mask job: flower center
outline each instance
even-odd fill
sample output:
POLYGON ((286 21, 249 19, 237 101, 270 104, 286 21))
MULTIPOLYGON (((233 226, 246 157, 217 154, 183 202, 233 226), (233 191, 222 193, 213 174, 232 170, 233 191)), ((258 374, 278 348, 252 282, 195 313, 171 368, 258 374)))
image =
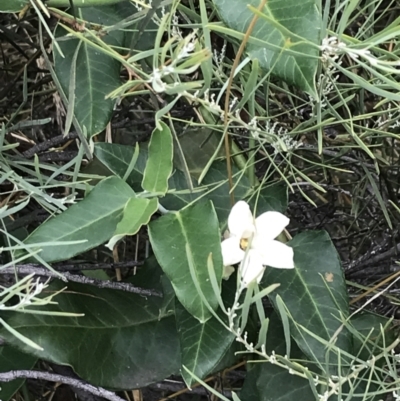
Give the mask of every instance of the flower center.
POLYGON ((247 238, 242 238, 240 241, 240 248, 245 251, 248 248, 249 244, 249 239, 247 238))

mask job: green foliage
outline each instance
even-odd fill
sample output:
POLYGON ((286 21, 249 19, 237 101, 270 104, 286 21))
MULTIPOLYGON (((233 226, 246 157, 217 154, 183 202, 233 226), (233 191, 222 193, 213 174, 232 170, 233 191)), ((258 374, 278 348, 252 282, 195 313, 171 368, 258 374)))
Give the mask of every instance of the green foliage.
POLYGON ((22 8, 28 4, 29 0, 3 0, 0 6, 0 13, 17 12, 22 10, 22 8))
POLYGON ((158 202, 156 198, 149 199, 132 197, 128 200, 123 211, 123 216, 117 226, 114 234, 107 245, 111 249, 113 248, 117 241, 127 235, 133 235, 137 233, 142 226, 148 224, 152 215, 157 211, 158 206, 158 202))
MULTIPOLYGON (((388 318, 360 310, 378 308, 373 300, 385 294, 387 302, 399 302, 389 287, 380 294, 374 290, 372 302, 350 307, 347 285, 365 289, 375 278, 363 285, 346 282, 345 274, 360 273, 351 266, 367 264, 369 248, 377 244, 389 254, 398 235, 399 105, 399 50, 396 42, 400 25, 395 2, 372 1, 326 2, 324 10, 316 0, 268 0, 259 12, 259 0, 152 1, 74 0, 69 13, 52 7, 70 7, 69 0, 34 0, 27 11, 29 18, 37 14, 39 30, 19 46, 19 35, 2 28, 2 37, 10 41, 3 57, 37 39, 47 66, 67 113, 60 129, 71 136, 54 138, 48 115, 38 117, 44 107, 25 111, 39 97, 28 62, 12 83, 22 87, 22 95, 11 97, 10 109, 22 99, 16 110, 6 111, 0 129, 0 267, 14 274, 16 283, 3 282, 0 290, 1 336, 8 344, 0 349, 0 370, 29 369, 40 359, 72 367, 80 378, 92 384, 116 390, 132 390, 180 373, 188 388, 200 383, 218 398, 228 400, 204 379, 246 358, 247 368, 240 396, 243 401, 291 400, 379 400, 399 389, 397 345, 400 341, 388 318), (241 265, 224 266, 220 242, 231 235, 227 222, 234 202, 246 199, 255 218, 270 210, 290 216, 291 224, 276 238, 293 248, 295 269, 276 269, 267 266, 261 283, 251 282, 246 289, 241 281, 241 265), (88 275, 115 285, 114 280, 162 293, 162 297, 139 295, 95 285, 62 282, 62 269, 90 264, 105 263, 108 268, 72 273, 84 283, 88 275), (15 267, 37 269, 41 267, 59 271, 60 276, 48 285, 16 273, 15 267), (255 23, 241 60, 231 77, 237 51, 254 17, 255 23), (49 11, 59 20, 54 35, 47 24, 49 11), (37 212, 46 212, 45 222, 31 217, 37 212), (29 149, 25 148, 38 138, 44 141, 29 149), (47 41, 51 41, 52 57, 47 57, 47 41), (71 158, 61 145, 72 148, 71 158), (382 223, 386 228, 374 237, 382 223), (333 243, 340 247, 341 261, 333 243), (233 168, 227 169, 227 155, 233 168)), ((253 223, 237 242, 245 257, 250 257, 253 223)), ((0 12, 19 12, 29 1, 2 1, 0 12)), ((8 400, 23 382, 2 385, 1 399, 8 400)), ((7 75, 12 74, 16 57, 10 57, 7 75)), ((223 383, 239 388, 242 381, 223 383)))
MULTIPOLYGON (((37 361, 36 357, 29 354, 24 353, 20 351, 15 347, 8 345, 3 344, 0 350, 0 372, 6 372, 11 370, 26 369, 28 370, 33 368, 37 361)), ((3 401, 8 401, 17 391, 23 384, 25 380, 19 379, 6 383, 2 383, 0 391, 0 396, 3 401)))
POLYGON ((176 213, 167 214, 152 222, 149 226, 150 239, 156 258, 173 285, 176 296, 185 308, 189 312, 203 324, 211 317, 211 313, 199 296, 197 290, 190 273, 188 256, 185 247, 189 248, 197 281, 210 306, 215 310, 219 304, 208 277, 207 260, 211 254, 215 268, 217 279, 220 283, 222 276, 222 263, 218 222, 215 210, 211 202, 194 204, 176 213))
MULTIPOLYGON (((261 67, 288 82, 296 85, 306 92, 316 96, 316 91, 314 79, 318 65, 318 61, 321 26, 321 16, 318 10, 315 0, 291 0, 283 2, 279 0, 269 0, 258 15, 259 17, 253 29, 247 50, 249 57, 258 59, 261 67)), ((246 32, 256 9, 260 2, 256 0, 251 1, 245 0, 213 0, 225 24, 231 29, 222 32, 236 37, 236 32, 246 32)))
MULTIPOLYGON (((178 331, 181 347, 181 363, 199 377, 204 378, 214 370, 223 357, 234 340, 234 336, 221 329, 221 323, 213 317, 204 323, 198 321, 179 304, 177 304, 175 309, 178 331)), ((188 374, 186 370, 181 369, 181 373, 188 387, 191 387, 194 381, 192 376, 188 374)))
POLYGON ((258 361, 258 363, 250 363, 246 375, 246 379, 240 394, 242 400, 251 401, 266 401, 273 400, 280 401, 307 400, 313 400, 315 399, 308 380, 295 375, 291 374, 286 370, 272 364, 264 363, 258 361))
MULTIPOLYGON (((56 35, 62 54, 55 48, 54 52, 55 66, 55 72, 62 88, 69 101, 68 108, 74 108, 70 111, 75 116, 82 130, 86 131, 89 137, 102 132, 110 120, 115 101, 106 97, 120 85, 120 63, 108 55, 97 50, 86 43, 70 36, 60 25, 56 30, 56 35)), ((120 18, 114 6, 77 9, 78 17, 83 20, 102 25, 111 25, 119 22, 120 18)), ((108 32, 104 38, 104 42, 110 46, 122 46, 124 39, 124 31, 116 31, 108 32)))
POLYGON ((100 182, 84 199, 61 214, 52 218, 43 224, 24 241, 25 245, 40 244, 36 247, 41 250, 39 256, 47 262, 66 260, 85 251, 92 249, 110 239, 114 232, 120 219, 126 203, 134 194, 133 190, 121 179, 117 177, 110 177, 100 182), (80 241, 72 247, 68 245, 68 241, 80 241), (57 246, 51 243, 57 241, 57 246))
MULTIPOLYGON (((131 162, 134 157, 135 149, 130 146, 126 146, 118 144, 112 144, 101 142, 95 144, 94 149, 94 156, 100 160, 110 171, 112 173, 122 178, 125 176, 131 164, 131 162)), ((140 147, 138 156, 134 164, 132 169, 126 179, 127 183, 136 191, 140 191, 143 174, 145 168, 147 156, 147 149, 140 147)))
MULTIPOLYGON (((120 291, 101 289, 91 286, 69 283, 66 291, 57 297, 58 304, 46 309, 55 312, 61 311, 83 313, 84 316, 72 318, 25 314, 11 316, 8 321, 15 328, 42 346, 44 351, 34 351, 3 330, 2 335, 12 344, 19 347, 32 354, 59 364, 66 364, 72 366, 77 374, 93 384, 118 389, 137 388, 162 379, 178 371, 180 361, 178 340, 172 306, 173 292, 165 291, 163 298, 143 296, 120 291)), ((132 281, 134 285, 150 288, 163 289, 157 264, 146 264, 143 269, 132 281)), ((50 288, 51 292, 60 290, 66 284, 56 281, 50 288)))
POLYGON ((334 344, 347 353, 352 351, 352 343, 350 334, 344 327, 340 330, 343 320, 349 316, 349 306, 345 281, 337 253, 327 233, 315 231, 302 233, 296 236, 289 244, 294 250, 295 270, 268 269, 263 279, 265 283, 281 283, 276 291, 269 296, 275 307, 291 321, 290 333, 304 353, 322 367, 325 363, 328 354, 333 353, 328 357, 334 359, 341 358, 329 347, 328 342, 335 338, 334 344), (278 296, 282 299, 285 310, 279 309, 278 296))
POLYGON ((148 149, 148 159, 143 177, 142 186, 145 191, 152 193, 159 193, 163 195, 167 192, 168 186, 168 180, 171 174, 173 166, 172 163, 173 148, 171 132, 170 131, 166 124, 161 122, 160 124, 162 129, 155 128, 152 134, 148 149))
MULTIPOLYGON (((200 186, 195 177, 191 177, 190 181, 193 186, 193 191, 189 190, 187 176, 180 170, 176 168, 168 182, 168 191, 165 197, 160 198, 160 203, 166 208, 172 210, 179 210, 197 199, 207 198, 212 200, 221 226, 225 226, 230 209, 229 202, 229 185, 226 178, 225 163, 216 162, 211 165, 200 186)), ((240 176, 237 168, 234 168, 235 195, 239 198, 251 197, 250 204, 257 204, 262 211, 273 210, 284 212, 287 204, 287 186, 280 184, 264 188, 258 188, 256 192, 252 192, 249 180, 244 176, 240 176)), ((126 175, 134 155, 133 147, 114 144, 100 143, 95 145, 94 154, 111 172, 122 178, 126 175)), ((147 158, 147 151, 146 147, 140 147, 138 157, 134 166, 127 178, 127 182, 137 191, 139 191, 147 158)))

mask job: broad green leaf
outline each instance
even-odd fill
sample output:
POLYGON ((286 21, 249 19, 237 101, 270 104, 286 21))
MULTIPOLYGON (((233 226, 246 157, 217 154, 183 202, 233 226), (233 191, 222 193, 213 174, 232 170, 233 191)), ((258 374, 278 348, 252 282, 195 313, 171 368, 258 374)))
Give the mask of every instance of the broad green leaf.
POLYGON ((166 194, 168 187, 168 180, 172 172, 173 145, 171 132, 167 125, 161 121, 160 124, 162 129, 155 128, 153 131, 148 148, 148 158, 143 177, 142 186, 145 191, 152 193, 166 194))
MULTIPOLYGON (((81 42, 75 66, 72 65, 74 55, 79 44, 79 40, 67 34, 65 30, 60 26, 55 30, 59 45, 65 57, 62 57, 54 45, 55 72, 67 98, 71 98, 70 90, 71 86, 71 71, 75 70, 76 74, 75 83, 72 88, 75 93, 74 114, 81 127, 85 127, 89 136, 96 135, 104 129, 110 120, 115 101, 104 98, 120 85, 120 63, 113 58, 103 53, 84 42, 81 42)), ((119 21, 120 17, 113 6, 97 7, 90 8, 76 8, 77 16, 87 21, 102 25, 109 26, 119 21)), ((111 46, 123 46, 124 31, 115 30, 101 36, 104 42, 111 46)))
MULTIPOLYGON (((354 347, 353 354, 362 360, 367 361, 382 353, 382 349, 387 347, 395 341, 397 334, 393 325, 388 318, 374 314, 370 312, 365 312, 357 314, 351 318, 350 322, 354 329, 353 338, 354 347), (384 330, 383 334, 381 330, 381 325, 384 330)), ((351 389, 348 382, 342 386, 342 394, 350 393, 365 394, 365 399, 371 399, 371 401, 378 401, 382 398, 380 391, 384 382, 383 372, 388 364, 388 360, 385 357, 381 358, 376 358, 373 364, 358 375, 351 383, 351 389), (370 380, 372 369, 375 380, 370 380), (375 397, 369 396, 374 392, 376 393, 375 397)))
POLYGON ((135 195, 132 189, 121 179, 117 177, 109 177, 94 187, 87 197, 72 206, 61 214, 56 216, 41 224, 24 242, 26 244, 31 244, 48 242, 50 246, 42 247, 40 255, 45 261, 50 262, 65 260, 100 245, 111 238, 114 233, 121 216, 126 203, 129 199, 135 195), (50 244, 53 241, 76 241, 78 240, 86 241, 72 246, 54 245, 50 244))
MULTIPOLYGON (((318 63, 319 50, 317 46, 320 42, 321 16, 315 0, 268 0, 252 31, 251 37, 258 39, 258 45, 250 42, 247 46, 247 52, 250 57, 258 59, 261 67, 271 72, 288 83, 294 84, 303 90, 315 96, 316 92, 314 80, 318 63)), ((229 28, 242 33, 246 32, 255 13, 249 9, 248 4, 256 8, 259 6, 259 0, 213 0, 220 14, 222 19, 229 28)))
POLYGON ((217 309, 218 301, 215 295, 208 276, 207 260, 211 252, 217 279, 221 283, 222 273, 222 259, 220 245, 220 236, 217 217, 212 203, 208 201, 204 203, 198 203, 175 213, 169 213, 150 223, 149 228, 150 240, 156 257, 160 265, 171 282, 177 297, 186 310, 203 323, 209 319, 211 314, 197 292, 195 284, 192 279, 186 252, 186 244, 192 256, 197 281, 204 295, 212 308, 217 309))
MULTIPOLYGON (((7 372, 13 370, 29 370, 33 368, 37 361, 37 357, 27 354, 22 352, 16 348, 7 344, 3 344, 0 348, 0 372, 7 372)), ((5 383, 1 383, 0 388, 0 399, 3 401, 8 401, 24 383, 24 379, 20 379, 5 383)))
POLYGON ((2 0, 0 4, 0 13, 17 12, 22 10, 24 6, 26 6, 29 2, 29 0, 2 0))
MULTIPOLYGON (((180 170, 185 171, 185 163, 189 169, 190 175, 198 179, 219 145, 220 139, 213 130, 205 127, 193 127, 184 131, 184 133, 178 136, 179 146, 174 146, 174 163, 180 170), (180 147, 181 148, 186 161, 182 161, 182 156, 179 151, 180 147)), ((224 151, 222 148, 217 155, 219 157, 224 155, 224 151)))
POLYGON ((187 180, 184 173, 180 170, 176 169, 173 174, 170 178, 168 184, 168 192, 164 197, 159 199, 160 203, 168 210, 178 210, 186 206, 190 203, 194 201, 207 191, 204 189, 195 187, 193 191, 188 188, 187 180))
MULTIPOLYGON (((94 156, 106 166, 111 172, 120 177, 123 178, 130 164, 135 150, 133 146, 129 146, 110 143, 99 142, 94 144, 94 156)), ((141 184, 143 177, 143 173, 146 165, 147 157, 147 150, 140 146, 138 157, 132 171, 127 179, 127 183, 136 191, 141 191, 141 184)))
MULTIPOLYGON (((181 348, 181 363, 185 366, 199 378, 203 379, 212 372, 224 356, 234 339, 234 336, 226 330, 216 318, 212 317, 206 323, 201 323, 189 313, 177 302, 175 310, 177 325, 181 348)), ((181 373, 189 389, 194 382, 193 377, 186 372, 187 371, 181 368, 181 373)))
MULTIPOLYGON (((133 54, 136 52, 143 52, 147 50, 154 49, 154 45, 157 33, 159 27, 156 23, 157 18, 150 18, 144 22, 142 18, 138 22, 131 25, 125 31, 125 36, 124 47, 128 49, 131 48, 133 38, 135 38, 136 44, 133 49, 133 54), (141 32, 137 32, 137 29, 141 29, 141 32), (145 26, 141 25, 145 23, 145 26)), ((136 5, 129 1, 124 0, 116 4, 115 7, 122 20, 127 18, 131 19, 133 15, 137 13, 136 5)), ((163 4, 163 7, 158 7, 155 12, 161 20, 162 17, 162 12, 168 12, 171 6, 163 4)))
MULTIPOLYGON (((127 170, 133 155, 134 149, 133 147, 115 144, 101 143, 96 143, 94 149, 94 153, 97 159, 101 161, 110 171, 122 178, 127 170)), ((191 193, 187 188, 187 183, 183 172, 179 170, 175 170, 168 181, 169 193, 164 197, 160 199, 160 203, 169 210, 178 210, 197 198, 201 192, 191 193)), ((143 173, 145 169, 147 157, 147 149, 140 146, 139 155, 131 174, 127 177, 127 182, 135 191, 141 191, 141 183, 143 179, 143 173)))
POLYGON ((261 367, 257 364, 253 364, 249 363, 246 366, 246 376, 242 388, 240 392, 240 396, 241 400, 252 401, 260 401, 259 393, 256 384, 257 379, 260 374, 261 367))
MULTIPOLYGON (((63 365, 70 365, 79 376, 92 384, 119 390, 138 388, 160 380, 179 371, 180 361, 179 343, 172 306, 173 292, 168 293, 164 298, 143 296, 121 291, 105 289, 69 282, 67 290, 56 296, 57 305, 45 305, 46 310, 84 313, 84 316, 72 318, 29 314, 14 314, 6 321, 20 332, 39 344, 45 349, 41 352, 28 348, 3 330, 1 334, 11 343, 41 358, 63 365)), ((149 266, 145 266, 131 281, 135 285, 145 288, 161 289, 160 272, 149 266)), ((56 281, 50 286, 49 291, 56 291, 66 286, 64 282, 56 281)))
POLYGON ((280 182, 280 183, 272 185, 268 187, 262 188, 259 192, 255 191, 248 203, 253 211, 255 211, 256 216, 268 211, 277 211, 283 213, 286 211, 288 203, 288 189, 285 183, 280 182))
POLYGON ((248 368, 245 381, 240 396, 241 400, 250 401, 272 401, 316 400, 312 391, 308 380, 289 373, 289 371, 285 369, 269 363, 267 361, 251 364, 248 368))
MULTIPOLYGON (((224 226, 227 220, 231 207, 229 192, 229 185, 226 173, 226 163, 222 162, 213 163, 203 181, 201 186, 197 186, 195 178, 191 179, 195 185, 192 194, 187 187, 187 182, 184 173, 178 170, 174 173, 173 180, 169 185, 170 190, 165 197, 160 200, 161 204, 168 209, 173 210, 177 210, 184 207, 189 203, 200 197, 199 202, 203 202, 210 199, 213 203, 219 220, 220 226, 224 226), (186 189, 186 193, 177 193, 178 190, 186 189)), ((250 190, 250 185, 247 177, 243 176, 239 179, 236 175, 234 178, 235 188, 235 195, 236 199, 242 199, 246 197, 250 190)), ((235 174, 239 171, 234 166, 233 171, 235 174)))
MULTIPOLYGON (((314 400, 314 396, 310 386, 309 381, 289 373, 289 371, 261 359, 256 363, 248 363, 246 378, 240 395, 242 400, 251 401, 268 401, 272 400, 281 401, 306 400, 314 400)), ((286 347, 284 333, 281 321, 276 313, 272 313, 269 317, 270 321, 265 348, 267 354, 270 355, 274 351, 276 355, 285 356, 286 347)), ((290 357, 297 360, 301 360, 304 366, 304 355, 294 343, 291 347, 292 351, 290 357)))
MULTIPOLYGON (((165 197, 159 200, 162 206, 169 210, 178 210, 184 207, 200 196, 203 200, 209 199, 213 201, 221 226, 225 225, 228 216, 231 208, 229 193, 229 185, 226 176, 226 164, 223 162, 215 162, 210 168, 207 174, 203 180, 203 184, 200 188, 196 184, 196 178, 192 179, 195 188, 192 193, 188 188, 187 181, 183 172, 179 170, 175 170, 168 182, 168 191, 165 197)), ((133 147, 116 144, 96 143, 94 149, 94 155, 112 172, 122 178, 127 170, 133 155, 134 149, 133 147)), ((126 181, 135 190, 139 191, 143 173, 146 165, 147 153, 147 149, 140 147, 139 155, 133 170, 126 181)), ((250 191, 250 184, 247 177, 236 175, 234 179, 235 187, 235 198, 242 199, 249 195, 250 191)), ((233 172, 237 174, 238 170, 234 167, 233 172)), ((269 189, 261 192, 263 193, 269 193, 269 189)), ((267 204, 272 204, 270 198, 267 204)))
POLYGON ((155 197, 151 199, 134 197, 129 199, 125 206, 122 219, 118 224, 115 233, 106 246, 112 250, 116 242, 127 235, 133 235, 137 233, 141 227, 149 222, 151 217, 158 209, 158 201, 155 197))
MULTIPOLYGON (((350 321, 352 325, 362 338, 365 338, 369 336, 369 344, 364 348, 369 348, 364 355, 367 360, 373 352, 379 353, 379 347, 384 347, 390 345, 395 340, 396 336, 394 326, 387 317, 378 315, 371 312, 362 312, 364 313, 359 313, 352 317, 350 321), (381 327, 386 328, 384 331, 384 338, 382 337, 381 327)), ((359 337, 354 336, 354 353, 358 354, 363 345, 364 341, 359 337)))
MULTIPOLYGON (((307 400, 311 400, 315 399, 313 392, 310 387, 309 381, 305 379, 292 374, 288 370, 269 363, 259 363, 256 369, 257 375, 255 383, 258 391, 260 401, 266 401, 270 400, 279 401, 307 400)), ((286 345, 283 327, 276 313, 272 313, 270 317, 270 325, 267 335, 266 352, 271 355, 273 351, 279 355, 284 356, 286 352, 286 345)), ((302 366, 306 365, 304 354, 301 351, 296 345, 292 343, 290 358, 302 361, 302 366)))
MULTIPOLYGON (((203 180, 202 184, 208 187, 208 193, 207 198, 213 202, 221 226, 225 225, 232 206, 231 204, 229 192, 229 184, 227 179, 226 166, 226 162, 214 162, 203 180)), ((235 199, 238 200, 246 198, 250 192, 250 184, 247 177, 238 175, 238 169, 234 167, 232 172, 236 175, 233 179, 235 187, 235 199)))
POLYGON ((280 296, 289 312, 289 319, 292 319, 291 334, 301 349, 307 356, 321 365, 325 364, 327 351, 330 355, 330 360, 338 359, 334 351, 329 351, 321 341, 312 335, 315 335, 326 341, 331 340, 333 336, 338 334, 334 344, 346 352, 352 352, 352 342, 350 334, 346 329, 336 332, 341 326, 342 318, 346 318, 349 314, 348 298, 344 276, 337 253, 327 233, 322 231, 312 231, 299 234, 287 244, 294 249, 295 268, 287 270, 267 268, 263 280, 264 284, 280 283, 280 285, 270 297, 276 308, 276 295, 280 296))

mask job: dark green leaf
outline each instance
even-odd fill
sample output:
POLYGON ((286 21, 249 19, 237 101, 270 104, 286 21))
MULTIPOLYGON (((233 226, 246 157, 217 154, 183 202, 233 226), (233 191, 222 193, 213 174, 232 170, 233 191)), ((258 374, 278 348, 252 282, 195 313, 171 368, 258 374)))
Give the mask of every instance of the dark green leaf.
POLYGON ((218 303, 208 276, 207 261, 211 252, 217 278, 221 283, 222 273, 222 261, 220 243, 220 236, 217 217, 212 202, 197 203, 176 213, 169 213, 150 223, 149 228, 150 239, 156 258, 167 276, 171 281, 178 299, 187 310, 202 323, 210 319, 211 313, 203 302, 192 279, 186 252, 187 245, 193 259, 194 269, 199 286, 212 308, 217 309, 218 303))
MULTIPOLYGON (((175 309, 179 337, 180 337, 182 365, 186 366, 191 372, 201 379, 203 379, 213 371, 225 354, 235 337, 227 331, 216 318, 212 317, 206 323, 201 323, 190 314, 178 303, 175 309)), ((191 387, 194 381, 193 377, 182 369, 181 373, 188 387, 191 387)))
MULTIPOLYGON (((229 185, 226 176, 226 164, 223 162, 215 162, 210 168, 207 174, 203 180, 202 187, 195 185, 195 189, 192 193, 188 188, 187 181, 183 172, 179 170, 175 170, 168 182, 169 191, 164 198, 160 199, 160 203, 169 210, 178 210, 182 208, 199 197, 212 200, 214 204, 221 226, 225 225, 228 216, 231 208, 229 193, 229 185)), ((127 170, 134 151, 133 147, 115 144, 97 143, 94 149, 95 156, 112 172, 122 178, 127 170)), ((126 181, 136 190, 139 191, 143 173, 146 165, 147 155, 147 149, 140 147, 139 155, 133 170, 126 181)), ((250 192, 250 184, 247 177, 243 175, 237 183, 238 178, 234 178, 235 188, 235 197, 238 199, 244 199, 250 192)), ((264 202, 262 199, 265 195, 261 195, 260 205, 276 205, 272 200, 273 196, 264 202)), ((279 197, 283 191, 279 188, 279 197)), ((239 171, 234 167, 234 174, 239 171)), ((262 193, 266 193, 270 190, 263 190, 262 193)), ((193 178, 194 185, 197 181, 193 178)), ((281 204, 281 199, 276 203, 281 204)))
POLYGON ((112 237, 119 221, 126 203, 129 199, 135 195, 131 188, 121 179, 117 177, 109 177, 98 184, 89 194, 86 198, 71 207, 62 213, 42 224, 25 240, 25 244, 31 244, 56 241, 76 241, 83 240, 84 242, 71 246, 57 245, 41 246, 42 250, 39 255, 46 261, 50 262, 62 260, 66 260, 78 254, 91 249, 103 243, 112 237))
MULTIPOLYGON (((387 317, 378 315, 371 312, 362 312, 364 313, 359 313, 352 317, 350 321, 352 325, 363 338, 369 337, 369 345, 367 342, 367 352, 365 356, 367 360, 368 358, 381 347, 384 347, 394 342, 396 335, 393 324, 387 317), (382 336, 381 325, 384 330, 384 336, 382 336)), ((357 355, 363 346, 364 341, 359 337, 352 336, 354 337, 354 351, 357 355)))
POLYGON ((261 189, 260 192, 256 191, 248 202, 251 208, 251 209, 255 211, 256 216, 268 211, 277 211, 283 213, 286 211, 288 202, 288 191, 286 183, 278 183, 261 189))
MULTIPOLYGON (((133 38, 135 38, 136 43, 133 49, 133 53, 153 49, 155 43, 158 27, 155 21, 157 18, 151 18, 147 21, 145 21, 145 26, 143 26, 143 18, 129 26, 129 29, 125 29, 125 36, 124 47, 128 49, 131 47, 133 38), (141 33, 136 31, 141 28, 141 33)), ((128 0, 123 0, 114 6, 122 19, 132 18, 132 15, 136 14, 138 10, 132 2, 128 0)), ((155 12, 161 20, 162 17, 162 10, 159 6, 155 12)), ((171 6, 163 4, 163 11, 168 12, 171 6)))
POLYGON ((168 184, 169 191, 164 198, 160 199, 160 203, 168 210, 178 210, 186 206, 190 203, 206 192, 203 190, 195 188, 192 192, 188 187, 187 180, 184 173, 179 170, 175 170, 173 174, 170 178, 168 184))
MULTIPOLYGON (((276 294, 280 296, 289 311, 290 317, 297 324, 291 324, 291 334, 301 349, 308 357, 321 364, 325 364, 327 350, 324 344, 310 334, 311 333, 327 341, 333 337, 341 325, 342 318, 346 318, 349 314, 348 300, 346 286, 338 255, 327 233, 319 231, 301 233, 288 243, 294 250, 295 268, 287 270, 267 268, 263 280, 264 284, 280 283, 280 287, 271 294, 270 298, 276 307, 276 294), (303 326, 309 333, 302 329, 299 325, 303 326)), ((335 345, 347 352, 352 352, 352 342, 350 333, 344 329, 339 332, 335 345)), ((331 355, 332 360, 337 362, 337 355, 331 355)))
POLYGON ((316 400, 312 391, 308 380, 289 373, 289 371, 281 367, 265 362, 255 364, 255 366, 251 366, 247 374, 246 379, 241 396, 242 400, 261 401, 282 401, 305 400, 316 400), (247 393, 253 385, 258 390, 252 389, 250 393, 251 398, 247 398, 247 393))
MULTIPOLYGON (((124 145, 100 142, 94 144, 94 155, 99 160, 113 173, 121 178, 123 178, 131 162, 134 152, 134 147, 124 145)), ((127 183, 136 191, 141 191, 141 184, 143 177, 143 173, 146 165, 147 157, 147 150, 140 146, 138 157, 132 171, 127 179, 127 183)))
MULTIPOLYGON (((74 114, 81 127, 85 127, 89 136, 96 135, 104 129, 110 120, 114 105, 114 100, 104 98, 120 85, 120 63, 116 60, 91 46, 87 42, 82 42, 77 57, 76 66, 72 65, 73 56, 79 44, 79 40, 70 36, 67 37, 67 33, 62 27, 57 27, 56 34, 58 42, 64 57, 60 54, 54 45, 55 72, 67 98, 71 97, 69 91, 70 87, 71 69, 76 68, 74 114)), ((117 22, 121 19, 113 6, 104 6, 89 8, 76 8, 77 16, 87 21, 98 24, 108 26, 117 22)), ((111 46, 123 46, 124 34, 122 30, 114 30, 101 37, 104 42, 111 46)))
MULTIPOLYGON (((32 369, 35 364, 37 360, 37 357, 24 353, 15 348, 7 344, 3 344, 0 348, 0 372, 7 372, 13 370, 26 370, 32 369)), ((0 399, 3 401, 8 401, 23 384, 24 380, 19 379, 6 383, 0 383, 0 399)))
MULTIPOLYGON (((316 92, 314 80, 318 63, 319 50, 317 46, 320 42, 321 16, 315 0, 268 0, 262 12, 266 17, 259 16, 250 36, 259 40, 257 44, 250 40, 246 50, 250 57, 258 59, 261 67, 267 70, 272 70, 273 74, 288 82, 296 85, 303 90, 316 96, 316 92)), ((249 8, 249 4, 257 8, 260 0, 213 0, 223 20, 228 27, 243 33, 247 31, 254 14, 249 8)))
MULTIPOLYGON (((305 400, 314 400, 314 396, 310 386, 309 381, 289 373, 287 369, 272 364, 266 361, 261 360, 257 363, 248 363, 248 367, 246 377, 241 394, 242 399, 248 401, 282 401, 305 400)), ((282 325, 276 313, 272 313, 269 318, 270 322, 267 336, 266 353, 270 355, 273 351, 277 355, 285 356, 286 347, 284 334, 282 325)), ((292 343, 292 349, 291 358, 304 360, 304 356, 296 345, 292 343)))
MULTIPOLYGON (((163 206, 170 210, 178 210, 184 207, 191 202, 198 198, 202 198, 198 201, 212 200, 219 220, 220 226, 224 226, 228 217, 231 207, 229 193, 229 185, 226 176, 226 164, 223 162, 214 162, 203 180, 201 186, 197 186, 195 178, 191 179, 195 187, 192 193, 187 188, 187 181, 183 172, 176 170, 169 182, 169 188, 170 192, 161 200, 163 206), (187 190, 184 193, 178 193, 177 191, 187 190)), ((235 189, 235 198, 240 199, 245 198, 249 191, 249 182, 247 177, 241 177, 239 182, 234 177, 235 189)), ((237 169, 233 168, 235 174, 237 169)))
MULTIPOLYGON (((81 378, 95 385, 116 389, 131 389, 145 386, 178 372, 180 364, 179 343, 171 302, 173 298, 173 291, 163 298, 153 297, 145 297, 127 292, 98 288, 81 284, 69 283, 66 291, 55 297, 59 305, 45 306, 47 310, 84 313, 83 317, 58 317, 28 314, 15 314, 7 320, 10 325, 43 347, 44 351, 40 352, 27 347, 3 330, 1 334, 10 342, 39 357, 60 364, 70 365, 81 378)), ((132 283, 143 288, 161 289, 160 272, 148 264, 133 278, 132 283)), ((56 291, 66 286, 57 281, 50 286, 49 291, 56 291)))
POLYGON ((0 5, 0 13, 11 12, 17 12, 22 10, 25 5, 29 4, 29 0, 2 0, 1 4, 0 5))
MULTIPOLYGON (((382 353, 382 349, 385 348, 394 342, 397 336, 393 324, 388 318, 367 312, 357 314, 350 319, 350 322, 357 334, 353 334, 354 349, 353 354, 362 360, 367 361, 382 353), (382 335, 381 326, 384 330, 384 335, 382 335)), ((351 381, 351 389, 348 382, 342 386, 342 394, 350 393, 365 394, 366 397, 372 401, 378 401, 382 399, 380 392, 379 383, 384 383, 384 378, 382 372, 379 368, 387 368, 387 358, 376 358, 374 362, 369 369, 363 370, 355 379, 351 381), (371 372, 373 369, 373 376, 375 380, 371 380, 371 372), (374 397, 369 396, 374 392, 377 392, 374 397)))
MULTIPOLYGON (((209 186, 208 199, 212 200, 221 225, 225 225, 226 222, 231 209, 231 206, 229 192, 229 184, 227 178, 226 163, 222 162, 215 162, 211 167, 202 182, 203 185, 209 186)), ((248 178, 245 176, 241 176, 239 181, 239 176, 235 176, 233 180, 235 187, 235 198, 237 200, 246 198, 249 194, 250 190, 250 184, 248 178)), ((234 174, 238 172, 237 168, 233 168, 233 172, 234 174)))
MULTIPOLYGON (((133 147, 116 144, 100 143, 96 143, 94 149, 94 154, 110 171, 122 178, 127 170, 134 151, 133 147)), ((185 206, 190 202, 197 198, 198 194, 190 192, 187 188, 187 182, 183 172, 179 170, 175 170, 169 179, 168 183, 169 193, 159 201, 163 206, 171 210, 177 210, 185 206), (176 191, 186 191, 184 193, 176 191)), ((127 183, 136 191, 140 191, 142 181, 147 159, 147 148, 140 147, 137 161, 132 171, 127 179, 127 183)))
MULTIPOLYGON (((195 127, 185 130, 183 134, 179 135, 179 145, 183 152, 185 159, 184 163, 181 159, 182 155, 179 153, 178 146, 174 146, 174 159, 175 165, 183 171, 186 169, 184 164, 186 163, 190 173, 194 178, 198 179, 219 145, 220 141, 220 136, 211 129, 203 127, 195 127)), ((217 155, 219 157, 225 155, 222 148, 217 155)))
POLYGON ((241 400, 250 401, 260 401, 259 392, 256 383, 257 383, 257 379, 260 375, 261 368, 263 367, 258 364, 254 364, 248 363, 247 365, 246 376, 242 388, 240 392, 240 396, 241 400))

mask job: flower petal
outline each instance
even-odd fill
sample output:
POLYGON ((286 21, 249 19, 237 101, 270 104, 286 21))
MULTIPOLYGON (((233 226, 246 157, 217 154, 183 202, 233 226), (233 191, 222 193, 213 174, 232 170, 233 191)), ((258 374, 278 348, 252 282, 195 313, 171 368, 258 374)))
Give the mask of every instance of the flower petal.
POLYGON ((274 211, 270 211, 264 213, 257 217, 255 222, 256 230, 256 235, 266 240, 272 240, 276 238, 290 222, 289 218, 279 212, 274 211))
POLYGON ((270 266, 276 268, 289 269, 294 268, 294 262, 293 258, 294 254, 293 249, 287 245, 280 242, 272 240, 263 242, 262 247, 258 247, 255 249, 261 256, 263 265, 270 266))
POLYGON ((254 220, 249 205, 244 201, 238 201, 232 208, 228 218, 228 227, 231 234, 240 238, 249 238, 253 234, 255 230, 254 225, 254 220))
POLYGON ((259 284, 263 275, 265 268, 262 262, 262 255, 258 252, 252 249, 250 249, 242 262, 240 267, 240 271, 243 283, 247 287, 249 283, 256 279, 259 284))
POLYGON ((221 242, 221 249, 223 260, 223 265, 226 266, 232 265, 238 263, 243 260, 244 255, 244 251, 240 247, 240 238, 234 236, 221 242))

